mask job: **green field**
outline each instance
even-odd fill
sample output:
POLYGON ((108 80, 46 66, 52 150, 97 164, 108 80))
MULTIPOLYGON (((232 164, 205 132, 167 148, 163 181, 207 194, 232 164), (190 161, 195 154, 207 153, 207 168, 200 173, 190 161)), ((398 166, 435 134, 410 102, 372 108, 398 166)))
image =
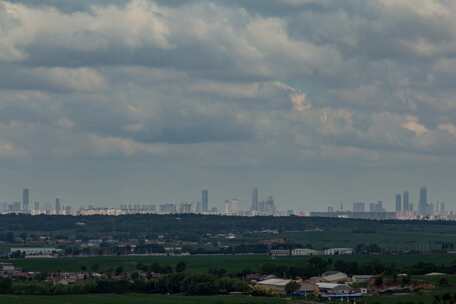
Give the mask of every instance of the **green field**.
MULTIPOLYGON (((275 264, 292 265, 303 265, 307 261, 308 257, 278 257, 274 258, 267 256, 183 256, 179 257, 173 256, 168 257, 160 256, 103 256, 99 257, 56 258, 36 259, 23 259, 9 260, 19 267, 27 271, 41 271, 45 272, 56 271, 64 271, 73 272, 80 271, 84 265, 88 270, 93 264, 98 264, 100 271, 111 269, 121 266, 127 271, 135 269, 137 263, 151 264, 155 262, 165 265, 173 266, 180 261, 186 262, 188 270, 196 272, 206 272, 211 268, 223 267, 230 272, 238 272, 248 269, 252 271, 258 270, 261 265, 265 263, 272 262, 275 264)), ((387 256, 338 256, 328 257, 334 261, 338 260, 355 261, 362 263, 378 260, 386 264, 393 263, 399 265, 411 265, 420 262, 430 262, 438 265, 443 264, 449 264, 456 261, 456 256, 450 255, 410 255, 398 256, 391 255, 387 256)))
POLYGON ((449 227, 444 227, 436 231, 430 230, 414 231, 406 227, 382 227, 382 230, 374 233, 353 233, 354 226, 347 226, 338 231, 333 230, 305 232, 306 231, 292 232, 284 232, 283 236, 292 241, 303 244, 310 244, 316 248, 341 247, 355 247, 359 244, 377 244, 385 249, 396 250, 423 250, 427 251, 431 249, 439 249, 441 242, 445 242, 456 243, 456 232, 444 229, 449 227))
POLYGON ((407 295, 396 295, 380 296, 376 296, 368 297, 364 298, 367 304, 393 304, 414 303, 431 304, 435 303, 435 295, 441 296, 445 293, 449 293, 454 294, 456 289, 452 288, 448 288, 446 289, 441 289, 438 291, 407 295))
POLYGON ((0 303, 17 304, 144 304, 148 303, 159 304, 275 304, 290 303, 293 301, 276 298, 265 298, 246 296, 217 296, 197 297, 179 296, 157 295, 130 294, 126 295, 115 295, 107 294, 105 295, 76 295, 54 296, 30 296, 0 295, 0 303))
MULTIPOLYGON (((280 298, 267 298, 247 296, 187 296, 165 295, 131 294, 122 295, 104 294, 100 295, 76 295, 54 296, 39 296, 7 295, 0 295, 0 303, 17 304, 147 304, 151 303, 156 304, 294 304, 303 303, 303 300, 298 299, 280 298)), ((455 292, 452 290, 444 290, 434 293, 427 293, 412 295, 379 296, 365 297, 362 303, 371 304, 377 303, 382 304, 417 303, 429 304, 434 303, 434 295, 446 292, 455 292)))

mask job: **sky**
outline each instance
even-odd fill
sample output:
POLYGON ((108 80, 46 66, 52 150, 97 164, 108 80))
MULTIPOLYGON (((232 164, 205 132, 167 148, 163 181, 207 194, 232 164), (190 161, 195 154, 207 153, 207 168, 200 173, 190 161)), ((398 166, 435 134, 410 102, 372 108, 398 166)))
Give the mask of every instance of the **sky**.
POLYGON ((50 202, 59 197, 68 205, 118 206, 124 203, 153 203, 201 199, 201 189, 208 188, 210 204, 220 206, 225 199, 239 198, 247 209, 253 187, 259 187, 260 199, 272 194, 280 209, 323 210, 342 201, 349 208, 354 201, 384 201, 386 206, 392 207, 395 194, 408 189, 415 204, 420 185, 427 185, 431 201, 445 201, 449 208, 456 208, 454 189, 456 161, 456 2, 451 0, 266 0, 258 1, 236 0, 114 0, 110 1, 38 0, 9 0, 0 2, 0 168, 0 201, 20 200, 21 188, 31 188, 31 201, 50 202))

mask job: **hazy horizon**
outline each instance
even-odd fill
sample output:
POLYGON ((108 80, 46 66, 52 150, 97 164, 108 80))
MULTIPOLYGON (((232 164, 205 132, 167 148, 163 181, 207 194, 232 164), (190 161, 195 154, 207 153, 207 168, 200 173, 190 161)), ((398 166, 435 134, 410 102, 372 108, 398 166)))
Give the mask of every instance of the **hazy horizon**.
POLYGON ((416 207, 419 186, 428 186, 430 202, 443 201, 449 210, 456 209, 454 190, 456 156, 456 90, 452 81, 456 75, 456 1, 407 0, 338 1, 328 0, 273 0, 253 1, 231 0, 114 0, 110 1, 36 0, 8 0, 0 3, 0 184, 0 201, 20 201, 22 188, 31 188, 31 201, 52 202, 59 196, 63 203, 76 207, 83 205, 116 206, 126 203, 149 203, 193 201, 201 200, 201 189, 208 189, 210 205, 220 207, 225 199, 240 198, 244 208, 248 208, 253 187, 259 187, 260 199, 273 195, 279 209, 322 210, 342 202, 347 210, 356 201, 383 201, 387 208, 393 208, 395 194, 408 190, 416 207))

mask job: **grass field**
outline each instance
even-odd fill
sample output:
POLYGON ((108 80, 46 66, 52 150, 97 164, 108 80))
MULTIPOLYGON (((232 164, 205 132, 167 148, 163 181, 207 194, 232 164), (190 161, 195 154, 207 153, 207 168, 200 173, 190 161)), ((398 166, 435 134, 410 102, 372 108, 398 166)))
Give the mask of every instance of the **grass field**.
POLYGON ((157 295, 127 294, 129 295, 108 295, 79 295, 57 296, 27 296, 5 295, 0 295, 0 303, 15 304, 147 304, 208 304, 277 304, 292 303, 292 301, 278 298, 265 298, 245 296, 215 296, 197 297, 179 296, 157 295))
MULTIPOLYGON (((304 303, 301 299, 268 298, 245 296, 186 296, 164 295, 130 294, 122 295, 104 294, 100 295, 76 295, 54 296, 34 296, 12 295, 0 295, 0 303, 15 304, 147 304, 151 303, 156 304, 293 304, 304 303)), ((436 293, 427 293, 411 295, 377 296, 367 297, 363 298, 363 303, 370 304, 388 304, 413 303, 432 304, 434 301, 434 295, 446 292, 455 292, 452 290, 443 290, 436 293)))
MULTIPOLYGON (((64 271, 73 272, 80 271, 82 266, 86 266, 88 270, 94 264, 99 264, 99 270, 113 269, 121 265, 126 270, 134 270, 138 263, 150 264, 156 262, 162 265, 169 265, 173 266, 180 261, 187 262, 187 269, 196 272, 207 272, 208 269, 216 267, 222 267, 231 272, 239 272, 243 270, 248 269, 255 271, 263 264, 269 262, 286 265, 299 265, 305 263, 308 257, 280 257, 272 258, 268 256, 184 256, 180 257, 146 256, 104 256, 100 257, 55 258, 37 259, 24 259, 10 260, 18 267, 20 267, 27 271, 64 271)), ((400 265, 410 265, 419 262, 430 262, 436 264, 448 264, 456 261, 456 256, 448 255, 415 255, 397 256, 391 255, 389 256, 334 256, 330 258, 334 261, 336 260, 355 261, 362 263, 378 260, 388 264, 393 263, 400 265)))
POLYGON ((455 288, 448 288, 446 289, 441 289, 438 291, 407 295, 399 295, 377 296, 363 298, 367 304, 393 304, 410 303, 431 304, 435 303, 435 295, 442 295, 445 293, 451 293, 451 294, 455 293, 455 288))
POLYGON ((394 250, 420 250, 439 249, 441 241, 456 243, 456 231, 412 231, 405 229, 401 230, 399 229, 389 230, 385 229, 380 232, 374 233, 352 233, 352 227, 348 227, 343 231, 336 231, 330 230, 324 231, 300 232, 286 232, 283 236, 292 241, 303 244, 310 244, 316 248, 339 247, 354 247, 359 244, 377 244, 383 248, 394 250))

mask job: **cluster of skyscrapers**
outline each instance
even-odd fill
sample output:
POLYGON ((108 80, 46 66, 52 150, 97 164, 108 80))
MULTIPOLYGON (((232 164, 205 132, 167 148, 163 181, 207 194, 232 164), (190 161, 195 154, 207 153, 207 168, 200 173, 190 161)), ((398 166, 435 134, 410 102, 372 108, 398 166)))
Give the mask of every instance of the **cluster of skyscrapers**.
POLYGON ((34 201, 32 209, 31 202, 30 189, 26 188, 22 190, 22 201, 17 201, 9 203, 8 202, 4 202, 0 204, 0 213, 15 213, 37 215, 41 214, 64 215, 73 213, 70 206, 63 206, 60 199, 56 197, 54 206, 48 203, 44 207, 40 205, 40 201, 34 201))
MULTIPOLYGON (((292 210, 285 213, 277 210, 273 197, 269 196, 260 201, 258 188, 256 187, 252 190, 250 208, 243 209, 241 201, 237 198, 225 200, 223 207, 220 211, 215 207, 209 208, 209 193, 207 189, 201 190, 201 200, 193 202, 150 204, 125 204, 118 208, 99 208, 91 206, 87 208, 82 208, 75 212, 68 206, 63 206, 60 199, 56 197, 54 206, 48 203, 43 208, 37 200, 31 205, 30 189, 26 188, 22 190, 22 201, 17 201, 10 203, 0 203, 0 213, 18 213, 36 215, 42 214, 57 215, 112 215, 135 214, 205 214, 239 216, 271 216, 278 215, 282 216, 294 214, 292 210)), ((441 202, 430 203, 428 199, 428 189, 423 186, 419 190, 416 208, 412 202, 410 192, 406 191, 395 195, 395 211, 387 211, 382 201, 366 203, 361 201, 353 203, 353 211, 344 210, 343 205, 337 211, 332 207, 328 207, 328 212, 310 212, 310 216, 341 217, 368 218, 373 219, 395 219, 434 218, 441 219, 455 215, 445 211, 445 203, 441 202)))
POLYGON ((423 186, 419 190, 418 206, 416 212, 413 203, 412 204, 410 200, 410 194, 408 191, 404 191, 402 195, 400 193, 395 195, 395 211, 398 213, 414 213, 415 211, 418 215, 427 216, 437 213, 437 214, 441 214, 445 213, 445 203, 443 202, 430 203, 428 199, 428 192, 427 188, 423 186))
MULTIPOLYGON (((120 210, 120 214, 188 214, 192 213, 199 214, 206 214, 214 212, 214 209, 209 210, 209 199, 208 190, 204 189, 201 193, 201 200, 196 202, 185 202, 177 203, 171 202, 167 203, 155 204, 125 204, 121 205, 120 210)), ((96 208, 89 206, 88 210, 99 209, 104 209, 102 208, 96 208)))
POLYGON ((258 192, 258 188, 256 187, 255 187, 252 192, 251 206, 250 211, 253 215, 275 215, 277 211, 277 209, 275 205, 274 200, 272 196, 268 196, 265 200, 259 200, 258 192))

